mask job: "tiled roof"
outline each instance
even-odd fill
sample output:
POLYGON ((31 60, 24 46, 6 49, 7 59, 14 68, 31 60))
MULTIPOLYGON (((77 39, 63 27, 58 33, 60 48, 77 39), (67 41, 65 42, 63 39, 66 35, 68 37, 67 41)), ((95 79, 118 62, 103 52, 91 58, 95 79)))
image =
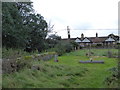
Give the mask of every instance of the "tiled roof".
POLYGON ((108 38, 106 37, 93 37, 89 39, 94 43, 98 43, 103 42, 108 38))

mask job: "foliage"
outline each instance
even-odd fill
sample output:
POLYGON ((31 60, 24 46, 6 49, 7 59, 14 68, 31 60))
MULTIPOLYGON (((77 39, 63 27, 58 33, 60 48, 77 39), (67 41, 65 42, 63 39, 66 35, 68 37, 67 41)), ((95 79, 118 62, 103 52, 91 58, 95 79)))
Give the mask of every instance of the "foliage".
POLYGON ((120 43, 117 43, 115 46, 116 49, 120 49, 120 43))
POLYGON ((60 56, 64 54, 65 52, 65 48, 64 44, 60 43, 58 43, 55 47, 55 49, 56 53, 60 56))
POLYGON ((45 42, 44 42, 48 32, 47 26, 47 22, 44 20, 43 16, 40 15, 35 13, 31 2, 3 2, 2 7, 2 26, 3 32, 2 36, 3 46, 7 47, 8 48, 18 48, 23 47, 21 48, 29 47, 33 50, 39 49, 37 50, 40 51, 40 52, 46 48, 43 48, 45 44, 45 42))
POLYGON ((29 59, 31 58, 27 58, 30 60, 26 60, 21 57, 23 57, 28 56, 34 53, 28 53, 20 49, 12 49, 14 48, 7 49, 3 47, 2 50, 2 61, 3 59, 2 63, 2 67, 3 73, 9 73, 17 71, 21 69, 27 65, 28 67, 29 65, 31 60, 29 59))
POLYGON ((55 48, 57 49, 55 50, 58 54, 60 56, 64 54, 64 53, 68 53, 72 51, 73 47, 71 44, 72 43, 65 42, 67 43, 63 42, 59 42, 56 46, 55 48))
POLYGON ((72 44, 74 48, 78 48, 79 44, 73 41, 69 42, 72 44))
POLYGON ((72 51, 73 47, 71 43, 66 43, 65 46, 65 52, 69 53, 70 52, 72 51))
POLYGON ((55 34, 52 34, 47 38, 46 43, 47 43, 49 48, 54 48, 57 43, 58 45, 59 41, 60 43, 61 37, 55 34))
POLYGON ((17 49, 8 49, 8 50, 4 48, 3 47, 2 55, 3 53, 3 57, 2 61, 3 59, 2 63, 2 67, 3 73, 11 73, 16 71, 20 71, 19 70, 24 68, 25 66, 29 66, 30 67, 32 61, 35 61, 33 60, 37 61, 40 60, 38 61, 43 60, 49 60, 54 57, 54 55, 57 53, 53 52, 48 52, 40 54, 36 53, 38 52, 34 53, 27 53, 19 49, 15 50, 17 49))
POLYGON ((108 87, 113 87, 114 85, 114 88, 118 88, 118 84, 119 82, 118 81, 119 77, 118 72, 119 74, 118 70, 119 71, 117 67, 112 67, 114 68, 110 68, 109 70, 111 74, 107 77, 106 76, 105 83, 108 87))
MULTIPOLYGON (((20 43, 20 41, 22 45, 23 43, 19 40, 22 40, 22 37, 25 37, 23 36, 24 34, 20 32, 23 31, 22 22, 21 16, 17 8, 16 3, 3 3, 2 6, 2 30, 3 30, 2 32, 3 46, 12 47, 12 46, 17 47, 17 45, 21 44, 20 43)), ((24 43, 24 38, 23 41, 24 43)))
POLYGON ((57 40, 61 40, 61 36, 59 36, 55 34, 51 34, 51 36, 50 34, 48 38, 50 39, 57 40))
POLYGON ((28 53, 24 51, 21 49, 17 49, 11 48, 7 49, 4 47, 2 47, 2 58, 11 59, 15 59, 19 57, 33 54, 34 53, 28 53))

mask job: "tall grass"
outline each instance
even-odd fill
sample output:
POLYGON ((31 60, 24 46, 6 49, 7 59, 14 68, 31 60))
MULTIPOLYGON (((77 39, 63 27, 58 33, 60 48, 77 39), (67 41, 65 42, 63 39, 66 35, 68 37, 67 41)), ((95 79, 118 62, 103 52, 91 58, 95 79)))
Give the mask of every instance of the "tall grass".
MULTIPOLYGON (((29 67, 26 66, 26 67, 18 72, 17 72, 10 74, 3 74, 3 88, 104 88, 108 87, 105 83, 105 78, 112 74, 109 71, 110 68, 117 66, 117 58, 109 58, 104 55, 109 50, 105 49, 92 49, 91 52, 94 52, 93 59, 94 60, 104 60, 105 63, 103 64, 82 64, 78 62, 81 60, 89 60, 89 57, 86 57, 86 52, 87 54, 88 50, 78 50, 74 52, 64 54, 63 56, 59 56, 58 58, 58 62, 54 62, 54 58, 49 61, 44 62, 42 61, 32 61, 29 67), (38 68, 39 66, 39 70, 38 68)), ((117 53, 117 51, 118 50, 114 49, 110 51, 117 53)), ((113 86, 113 88, 115 87, 117 86, 113 86)))
POLYGON ((11 48, 7 49, 4 47, 2 49, 2 58, 16 58, 22 56, 33 54, 34 53, 28 53, 21 49, 15 49, 11 48))
MULTIPOLYGON (((92 59, 95 60, 103 60, 104 62, 104 64, 83 64, 78 62, 81 60, 85 61, 86 60, 90 60, 89 57, 86 57, 86 52, 87 54, 88 50, 78 50, 75 52, 67 53, 62 56, 58 57, 59 63, 55 63, 53 60, 49 61, 50 63, 55 64, 59 64, 73 66, 77 66, 87 68, 88 71, 87 74, 84 75, 84 77, 79 78, 79 83, 82 85, 79 87, 84 88, 84 87, 89 88, 106 88, 110 87, 105 84, 105 79, 112 74, 111 73, 109 70, 109 69, 117 66, 117 58, 109 58, 103 54, 106 54, 108 50, 106 49, 93 49, 90 51, 94 52, 94 55, 90 57, 94 58, 92 59)), ((111 51, 116 53, 119 51, 116 49, 111 49, 111 51)), ((116 88, 118 86, 112 86, 112 88, 116 88)), ((116 83, 115 85, 117 85, 116 83)))
POLYGON ((110 51, 114 54, 118 55, 118 49, 89 49, 91 50, 87 49, 82 49, 80 50, 75 51, 77 52, 72 52, 69 54, 79 56, 85 56, 87 54, 85 53, 93 52, 94 53, 93 56, 107 56, 108 52, 109 51, 110 51))
POLYGON ((71 67, 67 65, 52 65, 47 62, 42 62, 42 61, 40 62, 36 62, 34 63, 33 61, 33 65, 39 66, 40 70, 35 70, 28 68, 26 68, 18 72, 13 73, 11 74, 7 74, 3 75, 3 88, 41 88, 39 87, 45 88, 47 87, 52 88, 57 87, 55 88, 60 88, 65 87, 63 88, 72 87, 79 87, 79 81, 77 81, 77 79, 84 76, 84 75, 87 71, 87 69, 75 66, 71 67))

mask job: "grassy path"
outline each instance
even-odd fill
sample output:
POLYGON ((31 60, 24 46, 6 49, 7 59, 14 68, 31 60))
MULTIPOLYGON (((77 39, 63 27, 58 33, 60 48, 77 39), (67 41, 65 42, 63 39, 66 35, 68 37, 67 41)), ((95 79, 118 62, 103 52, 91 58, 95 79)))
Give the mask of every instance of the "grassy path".
MULTIPOLYGON (((117 59, 114 58, 110 58, 104 57, 100 54, 103 54, 102 51, 103 50, 99 50, 99 56, 96 56, 92 57, 94 61, 95 60, 104 60, 105 63, 103 64, 83 64, 79 63, 78 64, 79 60, 89 60, 89 58, 85 56, 86 51, 85 50, 81 50, 79 51, 74 52, 67 54, 66 54, 63 56, 58 57, 59 62, 57 63, 52 60, 51 59, 50 63, 55 64, 64 64, 64 65, 66 64, 72 66, 76 66, 83 67, 88 69, 88 72, 82 77, 78 78, 78 82, 81 84, 77 87, 84 88, 104 88, 106 87, 104 82, 105 78, 109 76, 110 74, 109 69, 115 66, 117 66, 117 59)), ((95 51, 96 55, 98 51, 96 49, 96 53, 95 51)))

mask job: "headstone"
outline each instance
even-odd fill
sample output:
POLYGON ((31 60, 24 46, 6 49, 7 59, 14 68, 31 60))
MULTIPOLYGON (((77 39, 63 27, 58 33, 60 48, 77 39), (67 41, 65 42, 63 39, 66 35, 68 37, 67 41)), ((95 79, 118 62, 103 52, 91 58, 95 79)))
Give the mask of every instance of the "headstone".
POLYGON ((79 61, 79 63, 99 63, 104 64, 104 61, 103 60, 95 61, 87 60, 89 61, 79 61))
POLYGON ((58 55, 55 55, 55 57, 54 61, 57 62, 58 62, 58 55))
POLYGON ((92 58, 90 58, 91 63, 92 62, 92 58))

